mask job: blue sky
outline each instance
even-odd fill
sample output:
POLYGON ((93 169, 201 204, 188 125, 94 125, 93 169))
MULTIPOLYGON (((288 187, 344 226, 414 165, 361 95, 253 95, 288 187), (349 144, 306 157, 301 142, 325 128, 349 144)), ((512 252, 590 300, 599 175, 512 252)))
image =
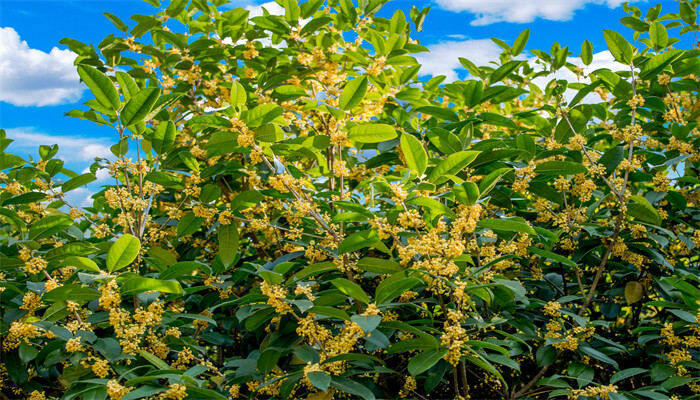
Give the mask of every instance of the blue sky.
MULTIPOLYGON (((105 36, 118 32, 101 13, 111 12, 129 24, 129 17, 134 14, 153 14, 153 7, 140 0, 0 0, 0 128, 6 129, 10 138, 16 140, 8 150, 22 156, 34 155, 39 144, 58 143, 61 148, 59 156, 66 160, 66 166, 79 172, 90 164, 92 157, 108 155, 108 146, 115 142, 114 132, 89 122, 63 116, 72 109, 87 109, 81 104, 89 99, 89 93, 80 83, 72 65, 72 54, 58 42, 65 36, 95 45, 105 36)), ((463 78, 466 72, 460 69, 457 57, 464 57, 483 65, 498 55, 499 49, 489 38, 497 37, 511 43, 523 29, 530 28, 531 33, 527 48, 548 50, 554 41, 570 46, 576 56, 584 39, 593 42, 595 54, 606 49, 602 34, 603 29, 617 29, 631 40, 631 32, 619 24, 619 19, 625 15, 619 0, 391 0, 379 14, 390 17, 396 9, 402 9, 407 16, 412 5, 431 8, 422 31, 414 36, 432 50, 419 56, 426 76, 444 74, 450 79, 463 78)), ((654 2, 637 1, 631 3, 645 11, 648 7, 661 2, 664 12, 676 12, 678 8, 676 1, 666 0, 654 2)), ((232 0, 231 5, 254 8, 263 2, 232 0)), ((609 67, 611 63, 604 53, 599 53, 596 66, 609 67)), ((269 12, 275 8, 275 4, 265 3, 269 12)))

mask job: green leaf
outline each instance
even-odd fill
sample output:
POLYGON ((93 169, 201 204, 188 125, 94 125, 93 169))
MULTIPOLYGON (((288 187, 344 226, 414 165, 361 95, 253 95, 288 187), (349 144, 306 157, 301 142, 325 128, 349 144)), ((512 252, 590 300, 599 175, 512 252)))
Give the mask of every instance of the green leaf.
POLYGON ((284 109, 278 105, 274 104, 261 104, 250 110, 247 116, 247 125, 254 128, 273 121, 284 113, 284 109))
POLYGON ((366 93, 368 85, 368 80, 366 76, 358 77, 351 80, 346 84, 339 98, 339 107, 344 110, 350 110, 360 104, 366 93))
POLYGON ((575 268, 577 267, 577 264, 572 260, 561 255, 556 254, 546 250, 534 247, 529 247, 528 250, 532 253, 548 259, 568 265, 575 268))
POLYGON ((365 292, 359 285, 344 278, 336 278, 330 282, 343 293, 349 296, 366 304, 369 304, 371 300, 365 292))
POLYGON ((44 294, 43 299, 44 301, 51 302, 67 300, 85 302, 91 301, 99 298, 101 294, 98 290, 76 284, 71 284, 58 287, 44 294))
POLYGON ((382 304, 390 302, 405 292, 422 283, 420 279, 413 277, 394 279, 390 277, 380 283, 375 290, 375 300, 377 304, 382 304))
POLYGON ((535 172, 539 175, 574 175, 588 172, 585 166, 579 163, 566 161, 548 161, 540 164, 535 168, 535 172))
POLYGON ((467 205, 472 205, 479 199, 480 195, 479 187, 473 182, 467 181, 460 185, 455 185, 453 188, 454 195, 456 200, 461 203, 467 205))
POLYGON ((582 43, 582 47, 580 57, 584 65, 590 65, 592 61, 592 52, 593 48, 591 42, 587 40, 586 40, 582 43))
POLYGON ((186 275, 190 275, 193 271, 202 270, 206 272, 210 272, 209 267, 205 264, 195 261, 184 261, 175 263, 159 274, 159 279, 166 280, 173 279, 177 279, 182 277, 186 275))
POLYGON ((247 100, 247 95, 244 88, 240 82, 235 79, 232 83, 230 98, 231 105, 236 106, 244 105, 247 100))
POLYGON ((625 285, 624 294, 625 299, 628 305, 636 303, 642 299, 644 295, 644 288, 642 284, 637 281, 630 281, 625 285))
POLYGON ((630 200, 628 204, 628 214, 642 221, 657 225, 660 225, 662 220, 660 216, 654 207, 642 196, 636 195, 630 197, 630 200))
POLYGON ((502 231, 517 232, 530 234, 535 235, 536 233, 534 229, 528 224, 523 220, 519 218, 513 218, 509 219, 483 219, 477 222, 477 226, 482 228, 502 231))
POLYGON ((121 106, 121 102, 116 89, 113 83, 108 77, 98 70, 96 68, 84 65, 79 65, 77 68, 78 73, 82 81, 86 84, 93 94, 100 105, 110 110, 118 110, 121 106))
POLYGON ((203 218, 195 216, 193 212, 189 212, 184 214, 178 223, 177 228, 177 236, 181 237, 192 234, 198 231, 201 227, 203 223, 203 218))
POLYGON ((642 368, 630 368, 623 370, 616 373, 610 378, 610 384, 614 384, 620 381, 631 377, 637 375, 647 372, 649 370, 642 368))
POLYGON ((509 61, 501 66, 491 73, 489 79, 489 83, 493 84, 500 81, 508 76, 512 73, 518 68, 522 65, 523 61, 509 61))
POLYGON ((480 152, 478 151, 461 151, 450 155, 429 172, 429 181, 438 184, 447 180, 446 175, 455 175, 472 162, 480 152))
POLYGON ((648 79, 653 77, 664 70, 667 66, 684 54, 685 53, 681 50, 674 49, 665 51, 661 54, 655 55, 649 59, 644 63, 640 72, 640 77, 644 79, 648 79))
POLYGON ((325 306, 315 306, 307 310, 309 314, 310 313, 327 316, 338 319, 346 321, 350 321, 350 316, 344 311, 333 307, 325 306))
POLYGON ((579 348, 583 353, 589 356, 598 360, 609 364, 613 366, 614 368, 619 369, 619 366, 617 362, 605 354, 587 344, 581 344, 579 348))
POLYGON ((219 250, 219 255, 223 264, 227 266, 231 264, 234 260, 238 250, 239 234, 236 224, 230 224, 228 225, 221 225, 218 232, 219 250))
POLYGON ((383 318, 379 315, 352 315, 351 320, 359 325, 365 333, 370 333, 376 329, 383 318))
POLYGON ((401 149, 409 169, 415 172, 418 176, 422 176, 428 164, 428 156, 421 142, 413 136, 409 134, 403 134, 400 139, 401 149))
POLYGON ((697 13, 693 7, 686 1, 682 1, 679 5, 679 12, 682 20, 690 25, 695 25, 697 18, 697 13))
POLYGON ((74 256, 68 256, 64 261, 65 266, 70 266, 87 271, 94 272, 99 272, 100 270, 96 263, 92 260, 88 258, 84 257, 74 256))
POLYGON ((359 383, 348 379, 333 376, 332 378, 331 385, 340 391, 352 394, 360 397, 364 400, 377 400, 371 390, 359 383))
POLYGON ((120 116, 123 126, 129 126, 143 121, 145 117, 150 111, 160 96, 160 88, 145 88, 140 91, 129 100, 122 111, 120 116))
POLYGON ((499 168, 493 171, 483 178, 479 185, 479 197, 483 197, 487 195, 495 186, 502 177, 509 172, 512 171, 512 168, 506 167, 504 168, 499 168))
POLYGON ((443 120, 451 121, 455 122, 459 121, 459 116, 453 111, 449 109, 444 107, 434 106, 425 106, 416 109, 416 111, 424 114, 428 114, 443 120))
POLYGON ((165 371, 165 370, 169 370, 171 369, 169 365, 164 361, 150 352, 143 350, 139 350, 140 355, 153 365, 159 369, 165 371))
POLYGON ((511 56, 516 56, 520 54, 525 47, 528 41, 530 34, 530 30, 526 29, 522 32, 521 32, 514 42, 511 51, 511 56))
POLYGON ((29 232, 29 240, 37 240, 46 238, 67 228, 73 224, 73 220, 69 217, 65 215, 47 215, 31 225, 29 232))
POLYGON ((413 357, 409 362, 407 367, 408 371, 412 376, 416 376, 424 372, 433 366, 443 358, 447 353, 447 349, 438 349, 434 350, 430 350, 424 351, 413 357))
POLYGON ((184 10, 187 5, 189 1, 190 0, 172 0, 171 2, 166 9, 165 12, 168 16, 172 18, 176 17, 184 10))
POLYGON ((127 73, 118 70, 115 74, 119 88, 125 100, 126 101, 130 100, 132 96, 135 96, 140 90, 138 86, 132 77, 127 73))
POLYGON ((128 31, 128 27, 123 21, 113 14, 108 12, 106 12, 102 14, 109 19, 114 25, 115 27, 121 31, 126 33, 128 31))
POLYGON ((650 37, 653 45, 656 50, 660 50, 664 48, 668 45, 668 34, 663 24, 657 21, 652 23, 649 30, 650 37))
POLYGON ((153 150, 158 154, 164 154, 174 146, 177 131, 175 125, 172 121, 167 121, 159 123, 150 139, 153 150))
POLYGON ((298 4, 298 0, 286 0, 282 3, 285 9, 285 18, 290 25, 295 26, 298 22, 301 13, 301 9, 298 4))
POLYGON ((152 290, 165 293, 182 294, 183 290, 179 282, 174 280, 162 280, 144 277, 142 276, 134 276, 129 278, 128 278, 120 283, 120 288, 123 294, 136 294, 152 290))
POLYGON ((117 271, 127 266, 133 262, 140 252, 141 246, 139 239, 129 234, 124 234, 112 244, 108 252, 106 261, 107 271, 112 272, 117 271))
POLYGON ((618 62, 625 64, 630 64, 633 56, 633 47, 622 35, 617 32, 610 30, 604 30, 604 38, 611 53, 618 62))
POLYGON ((351 128, 348 133, 348 137, 351 141, 359 143, 377 143, 396 138, 397 134, 392 126, 384 124, 374 123, 356 125, 351 128))
POLYGON ((415 197, 405 202, 408 204, 414 204, 423 207, 429 211, 433 215, 446 215, 451 218, 455 219, 455 214, 450 207, 447 207, 446 205, 435 199, 421 196, 422 197, 415 197))
POLYGON ((331 380, 331 376, 327 372, 323 371, 314 371, 307 374, 307 376, 312 385, 313 385, 321 391, 326 392, 330 386, 331 380))
POLYGON ((362 257, 357 263, 358 268, 364 271, 376 273, 381 274, 389 274, 403 270, 403 268, 396 262, 392 260, 381 259, 372 257, 362 257))
POLYGON ((342 254, 355 251, 364 248, 369 247, 381 240, 377 234, 374 230, 364 230, 366 231, 356 232, 347 236, 338 246, 338 254, 342 254))
POLYGON ((347 19, 351 24, 354 24, 357 18, 357 13, 356 8, 352 0, 340 0, 340 6, 342 13, 347 19))
POLYGON ((61 185, 61 190, 64 194, 72 190, 86 185, 92 182, 96 179, 93 173, 86 173, 81 175, 80 175, 67 181, 61 185))
POLYGON ((472 108, 481 103, 483 97, 483 93, 484 85, 482 81, 476 80, 470 80, 464 85, 466 86, 463 93, 464 100, 467 107, 472 108))

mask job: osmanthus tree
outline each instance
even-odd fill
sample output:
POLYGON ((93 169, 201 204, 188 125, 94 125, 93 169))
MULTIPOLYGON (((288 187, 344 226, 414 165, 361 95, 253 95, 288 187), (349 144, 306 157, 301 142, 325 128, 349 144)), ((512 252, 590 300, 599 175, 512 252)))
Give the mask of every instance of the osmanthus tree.
MULTIPOLYGON (((676 49, 677 36, 697 31, 697 0, 680 2, 678 12, 662 15, 658 5, 644 16, 632 6, 621 22, 634 30, 634 45, 614 30, 603 32, 608 48, 623 70, 598 69, 589 73, 569 62, 570 49, 556 45, 523 61, 528 30, 511 45, 497 39, 504 52, 494 65, 478 66, 462 57, 471 79, 446 84, 443 77, 417 80, 419 66, 412 54, 428 50, 409 36, 420 27, 428 11, 412 7, 409 19, 399 10, 389 19, 375 16, 385 0, 279 1, 285 14, 250 17, 247 10, 226 7, 223 0, 176 0, 168 5, 149 0, 158 10, 153 16, 135 15, 132 29, 114 15, 105 14, 121 33, 108 36, 96 48, 73 40, 61 41, 77 53, 77 70, 94 97, 69 115, 114 128, 113 158, 96 160, 89 173, 80 175, 65 169, 56 146, 40 146, 38 160, 26 160, 4 151, 12 140, 0 135, 0 229, 2 398, 119 399, 458 398, 685 399, 698 398, 700 217, 699 48, 676 49), (65 194, 91 182, 102 167, 114 178, 92 197, 92 206, 79 209, 65 194), (565 68, 580 76, 578 83, 550 78, 565 68)), ((585 41, 579 56, 585 66, 592 62, 592 45, 585 41)))

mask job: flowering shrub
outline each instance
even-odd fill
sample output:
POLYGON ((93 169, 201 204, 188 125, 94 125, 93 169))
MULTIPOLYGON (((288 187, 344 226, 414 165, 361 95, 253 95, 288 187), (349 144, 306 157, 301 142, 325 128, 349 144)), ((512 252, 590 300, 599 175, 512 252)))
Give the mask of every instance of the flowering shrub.
POLYGON ((106 14, 119 32, 94 47, 66 38, 62 42, 78 54, 77 69, 94 98, 68 115, 114 128, 113 159, 97 159, 87 174, 66 170, 54 146, 40 146, 38 160, 26 160, 4 151, 12 140, 0 135, 0 287, 3 398, 118 399, 217 399, 446 398, 692 399, 700 393, 699 378, 700 148, 700 49, 674 49, 679 35, 697 31, 697 0, 680 2, 678 13, 661 15, 659 5, 645 15, 632 6, 621 22, 634 30, 634 46, 616 31, 604 31, 605 42, 621 68, 591 70, 592 45, 584 42, 578 64, 571 64, 570 49, 555 44, 549 52, 532 49, 533 59, 521 55, 530 33, 524 31, 513 44, 497 41, 504 51, 497 63, 481 67, 461 57, 470 79, 448 83, 441 77, 418 81, 419 65, 412 54, 428 50, 409 36, 420 28, 428 10, 412 7, 409 19, 399 10, 389 19, 374 16, 385 0, 279 1, 286 13, 250 18, 247 10, 222 7, 226 0, 174 0, 168 6, 146 0, 160 9, 152 16, 136 15, 131 29, 114 15, 106 14), (64 194, 95 181, 99 169, 106 169, 113 179, 92 196, 89 208, 71 205, 64 194), (577 75, 577 79, 556 79, 564 70, 577 75))

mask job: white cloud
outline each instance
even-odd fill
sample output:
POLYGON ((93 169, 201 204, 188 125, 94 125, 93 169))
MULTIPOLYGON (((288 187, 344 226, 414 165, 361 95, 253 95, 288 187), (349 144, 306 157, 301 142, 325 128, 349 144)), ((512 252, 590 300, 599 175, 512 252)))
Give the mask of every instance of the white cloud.
POLYGON ((620 6, 625 0, 436 0, 437 4, 444 9, 457 12, 468 12, 476 15, 476 19, 471 21, 471 25, 485 25, 498 22, 505 22, 522 23, 531 22, 537 18, 560 21, 570 20, 577 10, 583 9, 588 4, 606 5, 611 8, 620 6))
POLYGON ((414 56, 422 66, 419 73, 421 76, 430 75, 434 76, 443 75, 447 77, 446 81, 455 81, 458 77, 457 70, 463 68, 458 59, 460 57, 466 58, 474 63, 478 66, 486 65, 491 61, 497 61, 502 49, 489 39, 475 39, 477 40, 454 41, 443 42, 433 45, 429 45, 430 53, 420 53, 414 56))
POLYGON ((10 152, 17 152, 21 151, 33 154, 36 154, 39 145, 47 145, 58 144, 59 148, 57 155, 60 159, 71 161, 91 161, 96 157, 113 157, 106 140, 95 139, 76 136, 53 135, 37 132, 32 128, 14 128, 10 129, 6 129, 7 137, 16 141, 10 145, 10 152))
POLYGON ((68 50, 62 50, 55 47, 48 53, 30 48, 25 41, 21 41, 18 33, 11 27, 0 28, 0 100, 18 106, 44 106, 76 102, 80 99, 84 86, 79 82, 79 77, 73 64, 76 54, 68 50))
MULTIPOLYGON (((538 77, 533 80, 534 84, 542 88, 553 79, 563 79, 569 82, 591 83, 590 78, 586 77, 593 71, 606 68, 612 71, 616 71, 627 70, 629 67, 616 61, 608 50, 593 54, 592 61, 587 67, 579 57, 569 57, 567 61, 583 69, 583 75, 580 77, 566 68, 559 69, 556 73, 538 77)), ((597 103, 603 101, 597 93, 593 92, 584 97, 581 102, 584 103, 597 103)), ((568 88, 564 94, 566 101, 570 101, 576 95, 577 91, 568 88)), ((534 64, 534 58, 528 62, 536 69, 541 70, 541 66, 534 64)))
POLYGON ((250 11, 249 18, 257 17, 263 15, 263 8, 268 11, 272 15, 285 15, 285 9, 274 1, 270 1, 256 6, 247 6, 244 8, 250 11))
MULTIPOLYGON (((112 178, 107 168, 101 168, 96 170, 95 175, 96 178, 95 182, 99 183, 100 182, 104 182, 112 178)), ((81 172, 81 174, 90 173, 91 171, 89 167, 85 167, 81 172)))
POLYGON ((87 207, 92 206, 93 200, 90 198, 93 196, 94 192, 87 188, 83 187, 79 187, 68 192, 65 197, 67 202, 70 206, 77 207, 87 207))

